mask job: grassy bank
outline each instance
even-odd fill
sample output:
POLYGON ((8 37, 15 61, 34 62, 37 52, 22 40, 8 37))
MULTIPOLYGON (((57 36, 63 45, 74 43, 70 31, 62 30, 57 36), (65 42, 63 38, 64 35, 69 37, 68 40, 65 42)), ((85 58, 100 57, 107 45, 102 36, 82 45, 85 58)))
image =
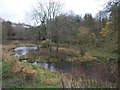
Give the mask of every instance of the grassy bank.
POLYGON ((61 87, 60 82, 57 76, 57 73, 53 73, 45 69, 39 67, 39 68, 26 63, 20 62, 18 58, 13 55, 11 51, 8 50, 14 47, 11 45, 7 46, 9 45, 3 45, 3 53, 2 68, 3 72, 2 70, 2 85, 4 89, 4 87, 7 88, 21 88, 19 87, 26 88, 40 88, 49 87, 47 88, 52 87, 50 88, 57 87, 61 87))

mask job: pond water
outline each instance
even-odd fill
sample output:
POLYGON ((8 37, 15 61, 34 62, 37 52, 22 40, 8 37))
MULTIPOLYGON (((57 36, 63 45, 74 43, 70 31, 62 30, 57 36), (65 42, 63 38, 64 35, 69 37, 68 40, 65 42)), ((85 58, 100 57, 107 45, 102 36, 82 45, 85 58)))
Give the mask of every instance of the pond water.
POLYGON ((64 72, 68 72, 72 69, 71 68, 72 63, 68 62, 51 62, 53 63, 49 62, 37 62, 39 63, 35 62, 30 64, 37 66, 42 67, 49 70, 53 72, 60 71, 64 72))
POLYGON ((20 56, 28 54, 31 50, 37 50, 38 48, 37 47, 27 46, 20 46, 22 47, 17 47, 12 51, 15 51, 15 56, 20 57, 20 56))

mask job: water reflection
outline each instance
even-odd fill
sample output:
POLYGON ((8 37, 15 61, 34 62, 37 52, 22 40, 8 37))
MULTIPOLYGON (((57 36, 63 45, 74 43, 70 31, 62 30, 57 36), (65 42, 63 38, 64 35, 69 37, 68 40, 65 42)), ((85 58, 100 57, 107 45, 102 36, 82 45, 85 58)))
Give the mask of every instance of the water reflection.
POLYGON ((61 70, 63 72, 69 72, 71 69, 71 63, 69 62, 52 62, 54 63, 48 62, 44 62, 40 63, 34 62, 35 63, 31 63, 36 66, 42 67, 49 70, 53 72, 61 70))
POLYGON ((56 68, 55 63, 37 63, 36 66, 39 66, 50 70, 51 71, 56 71, 56 68))
POLYGON ((16 47, 13 51, 15 51, 15 56, 20 57, 20 56, 28 54, 31 50, 37 50, 37 47, 24 46, 20 47, 16 47))

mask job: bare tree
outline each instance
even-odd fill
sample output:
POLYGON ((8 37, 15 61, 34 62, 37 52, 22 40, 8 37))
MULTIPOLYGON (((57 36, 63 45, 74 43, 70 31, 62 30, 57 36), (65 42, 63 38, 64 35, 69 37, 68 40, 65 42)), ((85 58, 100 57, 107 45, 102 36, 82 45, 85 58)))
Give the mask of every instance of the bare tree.
POLYGON ((48 21, 50 21, 60 14, 61 10, 61 6, 62 4, 60 2, 52 1, 51 0, 47 2, 46 1, 42 2, 38 0, 38 2, 36 6, 35 8, 34 6, 32 13, 33 13, 32 17, 34 21, 35 20, 36 23, 41 24, 43 25, 48 23, 48 21))
POLYGON ((38 1, 37 5, 33 10, 33 16, 32 14, 33 20, 35 20, 36 23, 41 25, 45 27, 46 27, 46 34, 48 39, 49 45, 48 44, 49 48, 50 53, 52 49, 50 48, 52 47, 51 42, 52 41, 51 38, 52 40, 51 35, 51 29, 49 27, 49 23, 57 17, 61 12, 61 8, 62 4, 61 3, 56 1, 53 1, 49 0, 51 1, 46 2, 48 1, 44 1, 44 3, 40 1, 38 1))

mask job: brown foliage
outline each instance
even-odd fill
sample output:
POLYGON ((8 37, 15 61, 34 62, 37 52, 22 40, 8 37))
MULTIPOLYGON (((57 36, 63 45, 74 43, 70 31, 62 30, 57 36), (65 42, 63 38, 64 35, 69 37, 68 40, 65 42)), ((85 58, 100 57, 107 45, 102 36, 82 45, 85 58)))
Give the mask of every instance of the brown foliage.
POLYGON ((47 39, 46 41, 41 42, 41 48, 48 48, 49 43, 47 39))
POLYGON ((34 56, 34 55, 36 56, 39 55, 37 56, 41 55, 44 55, 52 57, 55 57, 56 59, 56 57, 62 60, 64 60, 69 57, 76 56, 79 52, 69 48, 59 48, 58 54, 56 51, 56 47, 55 49, 53 46, 52 51, 53 52, 49 53, 49 49, 47 48, 43 48, 38 51, 33 51, 29 53, 31 54, 28 56, 32 56, 30 55, 34 56))
POLYGON ((35 82, 35 73, 27 72, 26 71, 25 77, 25 81, 29 83, 34 84, 35 82))

